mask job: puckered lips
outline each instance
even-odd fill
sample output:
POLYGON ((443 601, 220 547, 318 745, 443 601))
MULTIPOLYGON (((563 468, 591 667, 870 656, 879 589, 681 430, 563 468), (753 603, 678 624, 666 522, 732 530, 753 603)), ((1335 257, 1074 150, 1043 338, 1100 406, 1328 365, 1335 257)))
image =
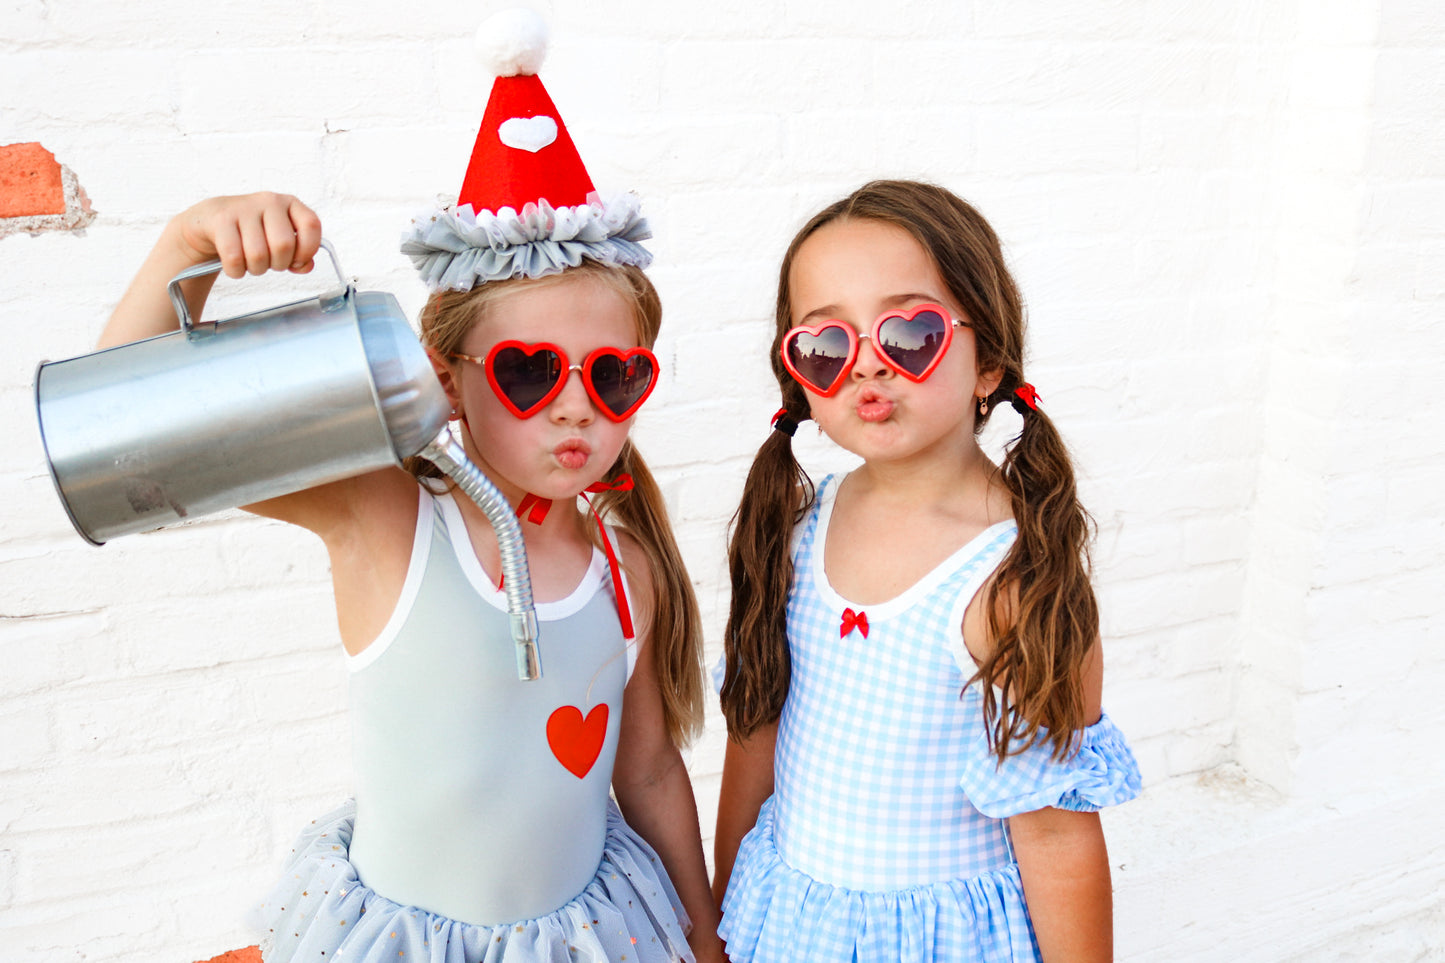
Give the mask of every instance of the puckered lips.
POLYGON ((560 443, 553 450, 553 454, 560 466, 569 470, 579 470, 586 465, 591 453, 591 447, 583 440, 579 438, 571 438, 560 443))
POLYGON ((855 411, 861 421, 873 423, 884 421, 894 412, 895 402, 879 389, 870 385, 866 385, 859 389, 855 404, 855 411))

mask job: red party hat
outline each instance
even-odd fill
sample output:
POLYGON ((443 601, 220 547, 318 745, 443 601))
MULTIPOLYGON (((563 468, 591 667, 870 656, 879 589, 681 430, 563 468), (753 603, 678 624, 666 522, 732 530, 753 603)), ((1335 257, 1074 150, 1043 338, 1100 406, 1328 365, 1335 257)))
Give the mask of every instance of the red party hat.
POLYGON ((546 53, 546 24, 531 10, 516 9, 500 12, 483 23, 476 36, 478 52, 496 77, 456 204, 414 218, 401 246, 431 288, 466 290, 480 283, 514 277, 540 277, 578 265, 584 257, 610 265, 646 266, 652 257, 638 242, 651 236, 635 194, 599 199, 571 137, 537 73, 546 53))
POLYGON ((583 162, 540 78, 531 73, 496 77, 457 202, 471 205, 474 211, 510 208, 520 211, 525 204, 545 200, 554 207, 570 207, 586 203, 594 189, 583 162))

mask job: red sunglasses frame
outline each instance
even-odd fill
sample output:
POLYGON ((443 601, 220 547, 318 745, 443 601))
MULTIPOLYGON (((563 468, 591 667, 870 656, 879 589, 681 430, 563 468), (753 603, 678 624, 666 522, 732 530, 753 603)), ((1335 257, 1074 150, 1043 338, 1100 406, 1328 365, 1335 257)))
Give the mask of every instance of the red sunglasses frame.
POLYGON ((915 383, 920 383, 928 378, 941 362, 950 347, 954 328, 968 325, 965 321, 954 318, 946 308, 934 303, 921 303, 905 311, 888 311, 878 316, 872 324, 867 335, 859 335, 851 325, 835 319, 826 320, 816 325, 802 325, 791 328, 784 334, 780 347, 781 360, 793 378, 807 390, 823 397, 830 397, 839 391, 857 360, 860 340, 867 339, 873 343, 876 354, 890 370, 915 383), (935 313, 945 320, 942 344, 925 369, 918 376, 898 364, 880 345, 879 334, 884 323, 895 318, 907 322, 926 312, 935 313), (849 349, 846 359, 832 383, 822 390, 797 370, 789 356, 789 347, 803 333, 816 337, 832 327, 840 328, 848 337, 849 349))
POLYGON ((515 340, 507 340, 495 344, 484 358, 456 353, 452 357, 481 365, 494 394, 515 417, 525 420, 537 414, 561 393, 573 371, 580 373, 586 393, 601 414, 614 423, 624 422, 633 416, 657 386, 659 367, 656 357, 649 349, 641 347, 626 349, 611 347, 600 347, 591 351, 579 364, 571 364, 565 352, 558 346, 549 342, 527 343, 515 340), (506 394, 497 381, 494 372, 494 362, 497 355, 508 348, 516 348, 529 358, 541 351, 549 351, 557 356, 563 373, 541 399, 525 409, 519 408, 506 394), (639 356, 647 359, 651 363, 652 374, 647 388, 635 402, 621 413, 616 413, 602 400, 593 383, 592 367, 602 357, 615 357, 624 362, 639 356))

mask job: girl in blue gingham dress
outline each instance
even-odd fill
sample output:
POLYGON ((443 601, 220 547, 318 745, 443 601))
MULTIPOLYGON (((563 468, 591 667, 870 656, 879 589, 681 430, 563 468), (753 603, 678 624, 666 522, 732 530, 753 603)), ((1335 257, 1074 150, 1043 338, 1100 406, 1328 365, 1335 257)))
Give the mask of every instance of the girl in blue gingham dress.
POLYGON ((820 213, 796 238, 783 264, 774 359, 784 403, 748 480, 730 551, 734 584, 722 694, 730 734, 718 820, 715 892, 732 961, 1100 961, 1112 956, 1109 870, 1096 810, 1138 794, 1138 769, 1123 736, 1099 707, 1102 666, 1085 550, 1086 523, 1061 443, 1021 373, 1022 311, 992 231, 974 209, 945 190, 911 182, 875 182, 820 213), (791 455, 791 433, 805 417, 864 461, 854 472, 812 486, 791 455), (1008 400, 1024 424, 999 467, 986 457, 975 439, 995 402, 1008 400))

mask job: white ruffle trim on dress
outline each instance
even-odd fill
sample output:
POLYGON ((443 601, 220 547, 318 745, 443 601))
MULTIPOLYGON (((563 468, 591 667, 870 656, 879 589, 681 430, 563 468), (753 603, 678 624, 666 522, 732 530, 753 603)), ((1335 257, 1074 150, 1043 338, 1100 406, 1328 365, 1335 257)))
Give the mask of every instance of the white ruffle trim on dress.
POLYGON ((415 907, 398 904, 362 884, 347 856, 355 817, 354 800, 311 824, 300 836, 281 878, 259 910, 263 957, 266 963, 384 963, 402 960, 435 963, 581 963, 693 961, 683 930, 689 926, 686 914, 654 850, 626 824, 614 803, 609 808, 606 839, 598 870, 582 892, 547 916, 492 925, 467 924, 415 907))
POLYGON ((585 205, 554 208, 544 200, 524 205, 520 213, 507 206, 495 213, 489 211, 473 212, 471 205, 441 208, 414 216, 400 244, 430 290, 468 290, 480 283, 519 277, 537 278, 557 273, 588 258, 612 266, 648 267, 653 256, 638 242, 651 237, 650 227, 640 211, 640 198, 633 193, 621 194, 604 201, 594 191, 585 205))

